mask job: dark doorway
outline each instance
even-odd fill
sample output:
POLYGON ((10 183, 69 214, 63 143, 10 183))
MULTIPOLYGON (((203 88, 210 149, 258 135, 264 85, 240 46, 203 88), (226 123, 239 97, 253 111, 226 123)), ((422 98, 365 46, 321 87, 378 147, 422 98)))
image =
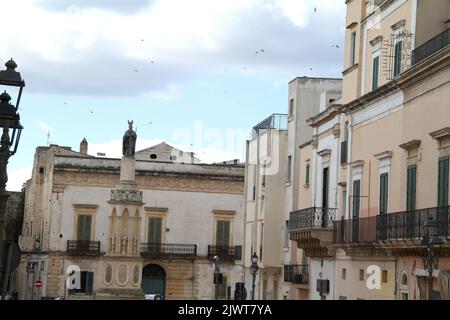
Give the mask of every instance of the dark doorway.
POLYGON ((145 294, 159 294, 165 299, 166 274, 163 268, 158 265, 151 264, 143 267, 142 280, 142 288, 145 294))
POLYGON ((328 215, 327 217, 328 210, 327 210, 329 203, 328 205, 329 183, 329 168, 325 168, 323 169, 322 190, 322 227, 326 228, 328 221, 328 215))

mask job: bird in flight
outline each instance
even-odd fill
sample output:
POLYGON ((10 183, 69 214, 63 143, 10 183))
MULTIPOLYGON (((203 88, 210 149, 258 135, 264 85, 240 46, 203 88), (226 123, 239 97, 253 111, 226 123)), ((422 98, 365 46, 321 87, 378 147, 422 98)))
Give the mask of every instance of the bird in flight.
POLYGON ((138 70, 136 69, 133 70, 136 72, 138 72, 138 70))
POLYGON ((91 109, 90 113, 93 114, 94 113, 91 109))
POLYGON ((152 123, 152 121, 150 121, 149 124, 150 126, 152 123))
POLYGON ((315 6, 314 8, 314 12, 317 12, 317 8, 315 6))
POLYGON ((154 64, 155 63, 152 59, 151 63, 154 64))

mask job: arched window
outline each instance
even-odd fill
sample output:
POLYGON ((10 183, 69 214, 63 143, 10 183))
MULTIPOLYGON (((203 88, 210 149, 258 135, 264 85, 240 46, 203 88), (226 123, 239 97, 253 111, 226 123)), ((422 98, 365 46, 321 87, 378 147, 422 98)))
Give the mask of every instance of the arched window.
POLYGON ((401 280, 401 285, 407 286, 408 284, 408 278, 406 273, 404 273, 406 272, 402 273, 401 280))

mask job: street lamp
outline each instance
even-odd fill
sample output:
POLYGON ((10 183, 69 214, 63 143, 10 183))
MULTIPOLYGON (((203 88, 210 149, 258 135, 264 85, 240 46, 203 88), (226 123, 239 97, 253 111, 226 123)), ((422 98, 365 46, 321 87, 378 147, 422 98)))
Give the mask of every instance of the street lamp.
POLYGON ((420 246, 426 248, 426 254, 422 257, 423 261, 424 267, 428 272, 428 300, 431 300, 433 288, 433 270, 438 268, 439 252, 443 242, 442 238, 437 234, 437 224, 431 215, 429 215, 424 225, 425 233, 424 238, 420 241, 420 246), (430 237, 431 233, 432 235, 431 240, 430 237))
POLYGON ((214 267, 214 281, 216 292, 216 299, 218 299, 218 287, 223 284, 223 277, 221 272, 220 271, 220 260, 219 256, 215 256, 213 257, 214 267))
MULTIPOLYGON (((2 132, 0 140, 0 282, 3 281, 5 269, 3 257, 5 230, 5 219, 7 202, 9 195, 6 191, 6 184, 8 180, 7 171, 7 165, 10 157, 16 153, 23 127, 20 122, 20 116, 18 112, 20 102, 22 93, 25 83, 22 79, 20 73, 16 71, 17 65, 12 58, 5 64, 6 70, 0 70, 0 85, 19 88, 18 94, 15 106, 10 103, 11 99, 10 95, 5 91, 0 94, 0 128, 2 128, 2 132)), ((3 301, 6 295, 2 289, 1 298, 3 301)))
POLYGON ((252 300, 254 300, 255 292, 255 284, 256 276, 258 272, 259 267, 258 266, 258 257, 256 253, 257 252, 254 252, 251 258, 251 263, 252 261, 250 268, 250 272, 252 276, 252 300))

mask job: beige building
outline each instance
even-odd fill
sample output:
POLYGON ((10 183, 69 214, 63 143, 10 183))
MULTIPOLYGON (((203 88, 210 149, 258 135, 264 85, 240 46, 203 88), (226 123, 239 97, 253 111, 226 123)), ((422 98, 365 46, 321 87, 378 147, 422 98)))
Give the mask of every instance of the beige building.
POLYGON ((160 294, 166 299, 233 299, 235 284, 244 282, 241 263, 243 212, 244 166, 232 164, 211 165, 201 164, 190 154, 181 153, 165 143, 136 153, 134 157, 125 157, 121 159, 98 158, 87 155, 87 141, 83 140, 79 153, 61 146, 38 147, 35 156, 32 177, 27 183, 23 232, 20 241, 23 254, 18 273, 17 287, 20 299, 36 299, 59 296, 68 299, 144 299, 144 294, 160 294), (224 276, 222 285, 213 285, 213 256, 220 256, 220 270, 224 276), (66 280, 73 269, 80 268, 80 288, 71 288, 67 286, 66 280), (37 289, 34 285, 36 280, 42 280, 42 287, 37 289))
MULTIPOLYGON (((321 159, 314 164, 320 172, 320 164, 333 157, 333 152, 319 147, 326 136, 325 131, 340 135, 340 151, 336 150, 335 170, 338 174, 337 185, 331 185, 337 198, 336 223, 318 228, 307 228, 301 224, 291 231, 291 239, 296 240, 301 247, 321 248, 336 265, 326 271, 324 262, 318 271, 328 282, 329 289, 324 298, 346 299, 428 299, 427 272, 424 268, 422 257, 425 253, 419 246, 420 241, 426 234, 424 224, 430 216, 437 224, 436 233, 443 239, 438 268, 433 274, 432 298, 449 299, 450 261, 447 257, 450 246, 448 242, 449 214, 448 199, 450 122, 448 102, 450 91, 449 53, 449 34, 450 1, 392 0, 351 0, 346 2, 347 10, 343 95, 336 105, 329 105, 325 110, 307 121, 316 130, 312 144, 321 159), (369 283, 373 278, 378 285, 374 289, 369 283)), ((308 156, 312 152, 307 145, 301 150, 308 156)), ((298 213, 291 218, 301 220, 306 215, 298 213)), ((322 183, 327 179, 322 174, 322 183)))

